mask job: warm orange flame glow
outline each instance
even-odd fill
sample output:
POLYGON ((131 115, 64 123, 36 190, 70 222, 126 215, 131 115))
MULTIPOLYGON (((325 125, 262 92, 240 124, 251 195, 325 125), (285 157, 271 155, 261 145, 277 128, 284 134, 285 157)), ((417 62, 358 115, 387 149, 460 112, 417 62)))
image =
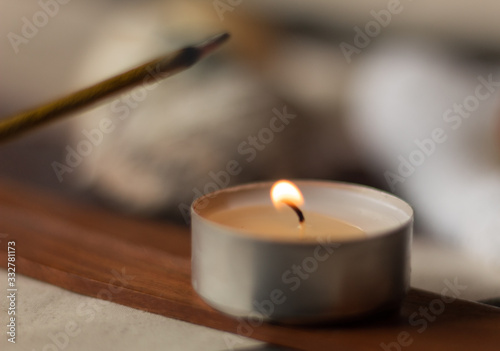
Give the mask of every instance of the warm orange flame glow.
POLYGON ((273 185, 271 189, 271 198, 275 207, 278 208, 287 203, 290 203, 296 206, 301 206, 304 202, 302 194, 298 188, 292 182, 285 180, 280 180, 273 185))

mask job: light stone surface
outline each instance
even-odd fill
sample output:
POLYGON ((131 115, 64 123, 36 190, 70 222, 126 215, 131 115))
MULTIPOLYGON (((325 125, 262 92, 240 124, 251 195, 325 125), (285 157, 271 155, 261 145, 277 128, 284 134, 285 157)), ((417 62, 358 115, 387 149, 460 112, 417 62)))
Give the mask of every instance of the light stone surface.
MULTIPOLYGON (((229 350, 232 342, 235 350, 264 344, 261 342, 173 319, 75 293, 19 274, 16 278, 18 295, 16 315, 18 320, 16 345, 7 341, 6 332, 8 301, 5 297, 1 299, 0 323, 3 327, 0 339, 0 349, 4 351, 11 350, 47 351, 60 350, 155 350, 183 351, 214 350, 229 350)), ((0 285, 2 293, 6 291, 7 273, 3 268, 0 272, 0 285)))

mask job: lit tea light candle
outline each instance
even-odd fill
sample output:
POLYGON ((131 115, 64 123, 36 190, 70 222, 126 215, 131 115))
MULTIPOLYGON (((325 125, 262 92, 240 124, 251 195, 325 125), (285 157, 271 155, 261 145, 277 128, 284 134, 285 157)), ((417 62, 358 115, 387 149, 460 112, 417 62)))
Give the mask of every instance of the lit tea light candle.
POLYGON ((229 315, 287 323, 304 324, 347 319, 398 307, 409 288, 410 254, 413 214, 411 207, 399 198, 375 189, 353 184, 319 181, 297 181, 293 184, 287 181, 276 183, 256 183, 229 188, 206 195, 196 200, 192 206, 192 284, 197 293, 211 306, 229 315))
POLYGON ((296 185, 289 181, 282 180, 275 183, 271 188, 270 197, 273 205, 258 205, 233 208, 212 213, 206 217, 215 222, 234 228, 261 238, 272 239, 311 240, 320 239, 336 240, 340 241, 357 239, 367 237, 361 228, 330 216, 323 215, 312 211, 303 211, 299 208, 304 204, 303 195, 296 185))

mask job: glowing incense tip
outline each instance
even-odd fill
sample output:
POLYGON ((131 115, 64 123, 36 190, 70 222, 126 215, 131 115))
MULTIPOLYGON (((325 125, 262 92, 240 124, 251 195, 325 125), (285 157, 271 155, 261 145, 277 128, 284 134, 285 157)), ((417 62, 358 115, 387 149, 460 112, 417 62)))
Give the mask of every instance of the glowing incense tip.
POLYGON ((204 56, 210 53, 216 49, 230 38, 230 34, 226 32, 218 34, 212 37, 200 44, 196 46, 200 51, 201 52, 201 56, 204 56))

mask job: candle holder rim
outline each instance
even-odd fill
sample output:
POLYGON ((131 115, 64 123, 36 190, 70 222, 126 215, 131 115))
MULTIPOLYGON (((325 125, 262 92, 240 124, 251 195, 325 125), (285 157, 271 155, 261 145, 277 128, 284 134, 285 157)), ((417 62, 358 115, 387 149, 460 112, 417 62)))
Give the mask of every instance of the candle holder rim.
MULTIPOLYGON (((313 238, 308 238, 300 240, 285 237, 281 238, 273 238, 254 236, 250 231, 246 231, 213 221, 207 218, 200 213, 206 206, 200 209, 197 207, 204 201, 217 196, 222 193, 229 193, 238 192, 245 189, 265 188, 269 188, 277 181, 264 181, 262 182, 252 182, 218 190, 200 197, 193 201, 191 208, 191 216, 197 216, 202 222, 219 230, 226 235, 233 236, 237 234, 239 238, 248 240, 280 244, 307 245, 318 245, 318 241, 313 238)), ((289 179, 300 188, 300 183, 312 185, 316 184, 341 186, 346 189, 353 189, 367 193, 377 194, 397 202, 405 208, 398 207, 397 209, 404 211, 408 218, 392 228, 375 231, 371 231, 366 237, 333 241, 327 241, 322 244, 340 244, 345 245, 349 244, 364 243, 397 234, 402 228, 413 224, 414 218, 414 212, 410 205, 398 197, 385 191, 369 186, 354 183, 339 181, 318 180, 310 179, 289 179)))
MULTIPOLYGON (((359 191, 377 193, 391 199, 398 201, 405 207, 404 210, 409 217, 413 217, 414 213, 412 207, 404 200, 384 190, 367 185, 343 181, 316 179, 306 179, 299 178, 295 179, 286 179, 297 185, 303 183, 311 185, 315 184, 332 185, 336 185, 348 188, 355 189, 359 191)), ((247 188, 265 188, 279 181, 279 179, 272 181, 258 181, 241 184, 217 190, 208 194, 204 194, 193 201, 191 207, 192 209, 196 210, 196 204, 208 198, 217 196, 221 193, 228 193, 240 191, 247 188)))
POLYGON ((305 247, 315 247, 318 245, 343 245, 341 246, 367 244, 373 241, 384 240, 392 236, 399 235, 401 228, 413 224, 413 218, 409 222, 388 230, 382 230, 378 232, 371 232, 370 235, 362 238, 347 239, 339 240, 329 240, 319 241, 312 237, 298 240, 297 239, 282 237, 284 238, 270 238, 263 236, 254 236, 250 231, 246 231, 212 221, 197 214, 195 214, 201 222, 212 227, 217 229, 219 233, 231 237, 238 237, 239 239, 254 242, 260 242, 272 245, 287 245, 305 247))

